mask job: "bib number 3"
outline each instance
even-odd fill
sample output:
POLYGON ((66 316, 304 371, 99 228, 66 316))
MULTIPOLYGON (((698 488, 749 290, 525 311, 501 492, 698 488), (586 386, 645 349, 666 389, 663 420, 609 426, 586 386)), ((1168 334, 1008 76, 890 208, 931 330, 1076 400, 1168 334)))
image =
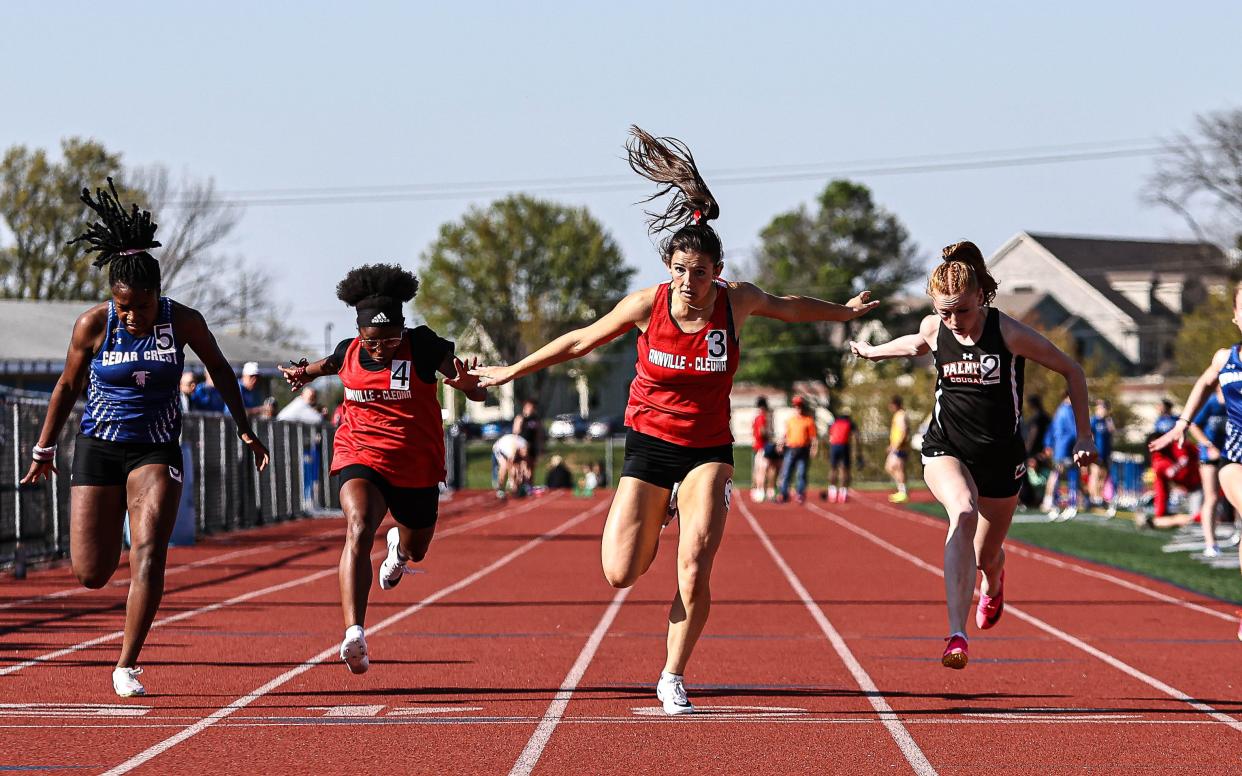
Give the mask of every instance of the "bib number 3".
POLYGON ((727 338, 727 331, 723 329, 713 329, 708 331, 706 336, 707 350, 707 359, 713 361, 722 361, 727 360, 728 355, 727 338))

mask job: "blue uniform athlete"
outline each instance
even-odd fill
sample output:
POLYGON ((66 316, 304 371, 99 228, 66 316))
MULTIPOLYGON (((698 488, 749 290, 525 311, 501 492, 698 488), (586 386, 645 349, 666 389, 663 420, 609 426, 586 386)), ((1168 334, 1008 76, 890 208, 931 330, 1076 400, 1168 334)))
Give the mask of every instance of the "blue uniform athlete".
POLYGON ((84 312, 74 325, 64 370, 54 389, 32 463, 22 483, 37 483, 57 470, 57 441, 77 398, 86 387, 86 410, 72 450, 70 553, 74 572, 83 585, 96 590, 107 583, 118 566, 127 505, 130 518, 130 584, 121 654, 112 676, 114 691, 121 696, 145 695, 136 662, 162 597, 167 548, 181 494, 181 408, 177 389, 184 362, 184 345, 190 345, 213 376, 260 471, 267 466, 268 452, 251 431, 232 372, 200 313, 160 295, 160 266, 149 250, 158 246, 149 212, 122 208, 109 178, 110 193, 99 189, 95 200, 83 189, 82 199, 100 218, 79 240, 100 254, 94 266, 108 266, 111 299, 84 312))

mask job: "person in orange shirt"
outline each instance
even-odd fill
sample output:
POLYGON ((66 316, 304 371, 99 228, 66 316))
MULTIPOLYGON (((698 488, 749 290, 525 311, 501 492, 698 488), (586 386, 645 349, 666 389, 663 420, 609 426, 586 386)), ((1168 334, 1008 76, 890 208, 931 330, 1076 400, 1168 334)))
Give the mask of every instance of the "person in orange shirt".
POLYGON ((810 459, 816 455, 818 448, 817 428, 810 409, 801 396, 795 396, 791 402, 797 413, 786 422, 785 441, 785 452, 779 476, 778 495, 778 502, 787 502, 789 498, 790 475, 796 476, 795 492, 798 503, 804 503, 807 486, 807 471, 810 459))

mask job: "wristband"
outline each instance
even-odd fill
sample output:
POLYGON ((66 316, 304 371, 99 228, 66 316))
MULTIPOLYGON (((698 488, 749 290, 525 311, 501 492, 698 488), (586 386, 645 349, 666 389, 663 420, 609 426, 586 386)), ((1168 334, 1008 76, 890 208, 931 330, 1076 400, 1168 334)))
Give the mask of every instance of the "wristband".
POLYGON ((1182 417, 1178 417, 1175 421, 1175 425, 1180 422, 1184 422, 1188 425, 1190 425, 1191 421, 1189 418, 1182 417))
POLYGON ((40 462, 54 462, 57 450, 56 443, 48 447, 42 447, 35 443, 32 450, 32 456, 35 461, 40 462))

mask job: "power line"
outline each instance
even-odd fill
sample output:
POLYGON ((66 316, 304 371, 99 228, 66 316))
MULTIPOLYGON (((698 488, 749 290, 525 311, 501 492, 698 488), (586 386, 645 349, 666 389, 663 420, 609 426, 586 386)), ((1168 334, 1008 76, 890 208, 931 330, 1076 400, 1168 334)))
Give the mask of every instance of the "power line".
MULTIPOLYGON (((1149 144, 1130 148, 1136 141, 1095 142, 992 151, 981 151, 806 165, 777 165, 721 170, 708 174, 714 186, 747 185, 795 181, 834 176, 869 176, 915 174, 1044 165, 1121 158, 1146 157, 1172 153, 1168 146, 1149 144)), ((517 189, 546 194, 574 194, 650 190, 650 183, 619 175, 583 176, 418 184, 414 183, 367 186, 243 190, 222 194, 221 203, 227 206, 281 206, 349 204, 466 199, 502 195, 517 189)), ((168 206, 179 207, 189 203, 174 201, 168 206)))

